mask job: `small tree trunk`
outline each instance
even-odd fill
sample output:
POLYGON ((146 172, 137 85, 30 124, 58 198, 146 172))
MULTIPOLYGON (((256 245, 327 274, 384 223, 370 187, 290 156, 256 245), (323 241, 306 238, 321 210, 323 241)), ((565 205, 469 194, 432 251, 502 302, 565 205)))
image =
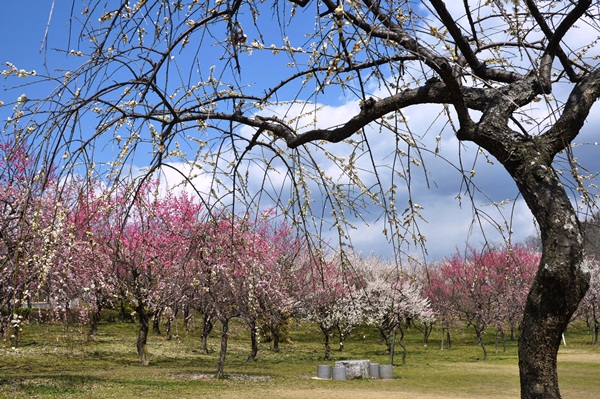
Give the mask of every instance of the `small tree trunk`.
POLYGON ((100 321, 101 317, 101 308, 97 307, 93 310, 92 311, 90 318, 90 323, 88 331, 88 341, 90 341, 93 337, 93 336, 97 334, 98 329, 98 325, 100 321))
POLYGON ((325 339, 325 350, 324 359, 328 360, 330 357, 331 348, 330 344, 331 332, 331 328, 326 327, 322 325, 320 325, 320 327, 324 335, 325 339))
POLYGON ((170 313, 165 324, 166 332, 166 340, 171 340, 172 338, 171 328, 172 328, 173 317, 172 313, 170 313))
POLYGON ((342 352, 344 351, 344 342, 345 338, 343 329, 339 326, 336 328, 338 329, 339 339, 339 351, 342 352))
POLYGON ((212 320, 212 316, 206 314, 203 319, 203 330, 201 335, 201 339, 202 349, 205 354, 209 354, 209 351, 207 341, 208 337, 214 326, 214 324, 212 320))
POLYGON ((190 324, 191 316, 190 307, 187 303, 183 303, 183 322, 186 332, 189 332, 190 328, 190 324))
POLYGON ((591 317, 586 318, 591 320, 592 321, 588 321, 588 325, 592 324, 593 321, 593 327, 592 325, 593 331, 592 344, 597 346, 598 342, 598 338, 600 326, 600 324, 596 315, 596 307, 593 303, 592 308, 591 317))
POLYGON ((390 341, 389 354, 389 364, 393 365, 394 363, 395 348, 396 338, 397 327, 394 327, 392 334, 391 333, 392 337, 390 341))
POLYGON ((474 327, 476 334, 478 344, 480 345, 483 351, 483 360, 487 360, 487 350, 485 344, 483 340, 483 333, 485 329, 481 327, 474 326, 474 327))
POLYGON ((147 340, 149 329, 149 323, 150 317, 146 311, 142 301, 141 300, 136 308, 136 312, 139 318, 140 326, 138 331, 137 346, 137 351, 139 358, 140 364, 145 366, 149 365, 149 360, 147 348, 147 340))
POLYGON ((125 303, 123 299, 123 297, 122 296, 119 302, 119 315, 121 322, 131 321, 131 315, 126 313, 125 303))
POLYGON ((499 347, 499 330, 500 329, 496 328, 495 341, 495 350, 497 354, 499 347))
POLYGON ((403 342, 404 333, 402 328, 400 326, 400 338, 398 341, 398 343, 403 350, 402 357, 402 365, 406 365, 407 350, 406 346, 403 342))
POLYGON ((279 352, 280 350, 279 346, 280 340, 280 332, 279 328, 274 328, 273 330, 272 328, 273 340, 273 349, 275 352, 279 352))
POLYGON ((442 326, 441 339, 441 350, 445 349, 444 348, 444 340, 445 330, 442 326))
POLYGON ((255 361, 257 356, 258 350, 258 332, 255 319, 253 319, 250 323, 250 327, 251 347, 251 351, 249 355, 247 360, 250 361, 255 361))
POLYGON ((425 322, 423 323, 424 327, 423 333, 424 335, 424 343, 427 344, 430 336, 433 330, 433 326, 434 324, 433 322, 427 323, 429 322, 425 322))
POLYGON ((11 335, 11 346, 16 348, 19 344, 19 336, 20 330, 19 321, 15 322, 14 319, 18 320, 18 315, 15 313, 13 313, 12 316, 10 323, 12 324, 12 328, 11 328, 13 332, 11 335))
POLYGON ((214 378, 221 379, 224 375, 224 366, 226 358, 228 339, 228 327, 229 319, 220 320, 222 324, 221 341, 220 351, 218 364, 216 373, 214 378))
POLYGON ((378 326, 381 338, 380 343, 383 343, 386 347, 384 354, 389 354, 390 350, 391 343, 390 339, 391 333, 390 333, 382 326, 378 326))
POLYGON ((153 333, 157 335, 161 335, 160 326, 160 321, 162 314, 162 310, 161 310, 154 312, 152 319, 152 327, 153 333))

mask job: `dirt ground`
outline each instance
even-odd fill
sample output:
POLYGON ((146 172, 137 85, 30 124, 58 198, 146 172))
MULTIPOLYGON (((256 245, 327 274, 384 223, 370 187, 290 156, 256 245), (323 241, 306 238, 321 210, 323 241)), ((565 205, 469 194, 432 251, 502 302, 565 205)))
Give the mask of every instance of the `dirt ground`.
POLYGON ((459 398, 463 399, 470 398, 476 399, 474 397, 458 396, 449 394, 439 395, 425 395, 413 392, 404 391, 368 391, 346 390, 338 389, 334 391, 332 390, 310 389, 312 390, 303 390, 287 391, 273 392, 273 398, 292 399, 389 399, 393 398, 421 399, 450 399, 459 398))
MULTIPOLYGON (((482 392, 469 394, 452 392, 422 392, 428 389, 421 389, 415 386, 403 386, 401 379, 386 381, 380 380, 366 386, 353 386, 347 389, 341 382, 323 381, 321 385, 310 387, 296 385, 292 382, 288 388, 272 387, 264 390, 236 391, 235 395, 236 399, 372 399, 480 399, 484 397, 488 399, 519 399, 520 395, 518 384, 518 369, 516 365, 499 365, 479 363, 461 363, 458 367, 465 371, 473 374, 477 378, 485 378, 486 374, 512 375, 512 382, 492 392, 488 391, 482 396, 482 392)), ((572 351, 566 348, 561 348, 558 358, 560 375, 560 362, 568 362, 589 364, 593 371, 600 363, 600 355, 596 353, 584 353, 576 350, 572 351)), ((589 389, 580 392, 576 386, 570 386, 561 390, 564 398, 578 398, 589 397, 589 389)), ((224 394, 221 398, 230 398, 232 393, 224 394)), ((301 378, 316 379, 309 376, 304 376, 301 378)))

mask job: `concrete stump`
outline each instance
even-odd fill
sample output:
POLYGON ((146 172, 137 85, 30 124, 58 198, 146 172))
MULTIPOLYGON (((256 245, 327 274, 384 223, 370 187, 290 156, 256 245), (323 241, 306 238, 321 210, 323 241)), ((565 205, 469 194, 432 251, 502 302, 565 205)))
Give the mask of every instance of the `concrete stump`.
POLYGON ((377 363, 370 363, 370 377, 373 378, 379 378, 379 364, 377 363))
POLYGON ((370 374, 370 360, 345 360, 335 362, 335 366, 338 367, 343 366, 346 370, 346 378, 350 379, 369 378, 370 374))
POLYGON ((332 377, 332 367, 329 365, 318 365, 317 376, 318 378, 325 379, 331 379, 332 377))
POLYGON ((332 379, 335 380, 345 380, 347 379, 346 368, 343 366, 336 366, 332 368, 332 379))
POLYGON ((388 364, 386 365, 381 365, 380 363, 379 368, 379 374, 380 378, 385 379, 393 379, 393 366, 388 364))

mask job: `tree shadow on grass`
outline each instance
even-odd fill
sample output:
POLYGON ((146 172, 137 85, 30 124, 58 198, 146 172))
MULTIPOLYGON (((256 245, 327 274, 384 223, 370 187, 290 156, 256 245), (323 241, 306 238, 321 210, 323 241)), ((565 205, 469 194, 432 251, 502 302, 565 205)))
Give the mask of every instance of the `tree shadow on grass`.
POLYGON ((79 394, 84 393, 88 387, 100 379, 88 376, 74 375, 39 375, 30 378, 0 379, 0 386, 3 390, 7 390, 16 393, 22 393, 24 397, 30 397, 34 395, 79 394))

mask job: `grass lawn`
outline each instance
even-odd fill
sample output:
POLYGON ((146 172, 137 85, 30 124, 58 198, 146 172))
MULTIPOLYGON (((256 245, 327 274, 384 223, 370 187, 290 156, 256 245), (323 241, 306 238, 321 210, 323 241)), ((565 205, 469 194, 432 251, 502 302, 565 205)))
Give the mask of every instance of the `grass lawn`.
MULTIPOLYGON (((482 352, 470 331, 454 332, 451 349, 440 350, 440 334, 435 330, 426 346, 417 330, 408 330, 405 340, 408 350, 407 365, 394 367, 394 380, 323 381, 315 379, 318 364, 332 364, 337 359, 369 359, 373 362, 387 363, 377 331, 369 326, 356 329, 346 344, 345 352, 332 351, 332 360, 324 361, 322 337, 316 327, 307 323, 289 327, 289 342, 282 343, 280 353, 271 352, 269 343, 262 343, 256 362, 246 362, 250 347, 248 334, 242 326, 233 324, 226 366, 227 379, 217 380, 209 377, 216 369, 219 341, 215 334, 209 340, 215 351, 208 355, 201 353, 198 329, 187 332, 179 324, 175 329, 177 337, 169 341, 161 336, 151 334, 148 344, 151 360, 151 366, 139 366, 135 349, 137 323, 103 323, 93 341, 87 342, 84 328, 32 324, 24 327, 18 348, 3 347, 0 364, 0 398, 232 398, 375 398, 519 398, 519 387, 516 342, 508 342, 507 351, 496 350, 494 333, 488 333, 488 360, 481 360, 482 352)), ((590 345, 591 337, 585 326, 577 324, 566 333, 567 345, 561 347, 559 355, 559 376, 563 398, 594 398, 600 391, 600 347, 590 345)), ((397 351, 397 362, 401 360, 401 353, 397 351)))

